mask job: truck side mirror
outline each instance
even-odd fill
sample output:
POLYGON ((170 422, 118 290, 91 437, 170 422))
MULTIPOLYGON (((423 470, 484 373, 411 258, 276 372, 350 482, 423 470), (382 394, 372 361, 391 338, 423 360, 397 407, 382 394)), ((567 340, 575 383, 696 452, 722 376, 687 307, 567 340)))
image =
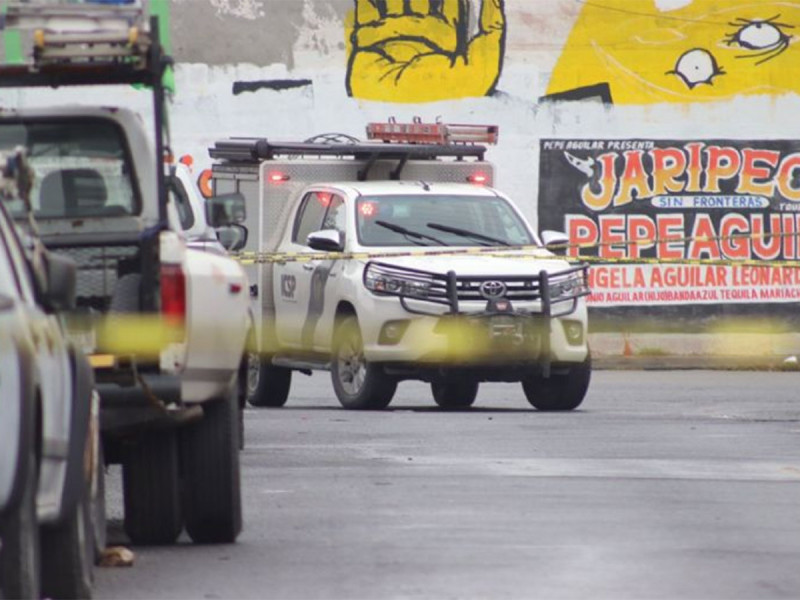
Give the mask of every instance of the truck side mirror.
POLYGON ((248 229, 242 225, 236 224, 232 224, 223 226, 216 230, 218 240, 225 249, 230 252, 235 252, 241 250, 246 244, 248 237, 248 229))
POLYGON ((71 309, 75 307, 76 290, 77 268, 76 264, 70 257, 47 251, 45 260, 46 280, 45 303, 51 310, 62 311, 71 309))
POLYGON ((208 224, 214 228, 243 223, 246 217, 246 205, 244 196, 240 193, 234 193, 214 196, 206 200, 206 215, 208 224))
POLYGON ((544 230, 541 234, 542 242, 546 248, 555 254, 562 255, 566 255, 566 247, 569 243, 569 238, 565 233, 551 230, 544 230))
POLYGON ((338 252, 344 250, 344 244, 343 235, 340 231, 333 229, 327 229, 310 233, 307 237, 307 244, 311 249, 328 252, 338 252))

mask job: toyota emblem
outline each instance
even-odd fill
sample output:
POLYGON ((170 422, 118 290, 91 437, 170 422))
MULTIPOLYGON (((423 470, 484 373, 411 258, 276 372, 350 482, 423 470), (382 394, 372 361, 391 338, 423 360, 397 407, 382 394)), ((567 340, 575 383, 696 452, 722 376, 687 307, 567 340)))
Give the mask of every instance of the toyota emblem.
POLYGON ((506 285, 500 281, 492 280, 481 283, 480 290, 481 295, 486 299, 496 299, 504 296, 506 292, 506 285))

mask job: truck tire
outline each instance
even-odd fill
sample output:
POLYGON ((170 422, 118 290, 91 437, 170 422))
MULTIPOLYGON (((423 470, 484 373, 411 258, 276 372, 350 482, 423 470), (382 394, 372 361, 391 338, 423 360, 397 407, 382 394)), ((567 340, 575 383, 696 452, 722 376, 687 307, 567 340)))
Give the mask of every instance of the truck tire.
POLYGON ((123 480, 124 528, 132 543, 144 545, 161 545, 174 543, 183 527, 180 498, 179 463, 176 432, 172 430, 149 431, 139 436, 133 444, 123 447, 123 480))
POLYGON ((573 410, 581 404, 587 392, 591 377, 591 355, 588 355, 584 362, 569 366, 564 372, 553 372, 548 379, 543 377, 539 373, 533 374, 523 379, 522 386, 527 399, 532 406, 541 411, 566 411, 573 410))
POLYGON ((89 522, 90 504, 88 484, 79 502, 58 524, 41 527, 41 589, 43 597, 58 599, 91 598, 93 585, 94 543, 89 522))
POLYGON ((262 359, 255 353, 248 356, 247 384, 248 402, 255 407, 282 407, 288 399, 291 383, 292 373, 290 369, 271 365, 268 360, 262 359))
POLYGON ((346 409, 365 410, 380 410, 389 406, 397 387, 397 381, 387 376, 380 368, 366 360, 363 350, 363 342, 356 316, 348 316, 343 319, 337 328, 334 340, 331 367, 331 373, 334 390, 341 405, 346 409))
POLYGON ((445 376, 434 380, 431 383, 432 394, 437 405, 445 409, 466 408, 472 406, 476 398, 479 386, 478 381, 466 379, 457 379, 445 376))
POLYGON ((241 485, 239 453, 239 406, 234 385, 226 397, 204 404, 204 414, 202 419, 189 425, 181 431, 181 453, 184 481, 184 512, 187 533, 195 543, 233 543, 242 529, 241 485))
POLYGON ((37 599, 42 597, 40 591, 41 557, 40 540, 36 509, 36 498, 38 482, 35 451, 31 448, 28 463, 28 471, 23 494, 18 506, 0 521, 0 535, 2 542, 0 549, 0 598, 30 598, 37 599))

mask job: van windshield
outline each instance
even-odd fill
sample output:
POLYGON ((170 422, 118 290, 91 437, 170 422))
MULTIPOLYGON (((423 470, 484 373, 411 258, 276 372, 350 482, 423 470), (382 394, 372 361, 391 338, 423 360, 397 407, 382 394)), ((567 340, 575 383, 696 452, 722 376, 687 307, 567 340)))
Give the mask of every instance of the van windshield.
MULTIPOLYGON (((34 170, 34 181, 31 196, 34 216, 42 218, 64 218, 121 216, 138 214, 140 205, 134 192, 126 146, 121 129, 115 123, 101 119, 82 119, 60 120, 45 119, 38 121, 0 120, 0 149, 9 151, 22 145, 27 149, 30 167, 34 170)), ((16 213, 22 206, 12 206, 16 213)))
POLYGON ((463 195, 426 195, 395 195, 363 196, 358 199, 356 206, 356 217, 359 243, 364 246, 496 246, 537 244, 537 242, 516 212, 504 198, 463 195))

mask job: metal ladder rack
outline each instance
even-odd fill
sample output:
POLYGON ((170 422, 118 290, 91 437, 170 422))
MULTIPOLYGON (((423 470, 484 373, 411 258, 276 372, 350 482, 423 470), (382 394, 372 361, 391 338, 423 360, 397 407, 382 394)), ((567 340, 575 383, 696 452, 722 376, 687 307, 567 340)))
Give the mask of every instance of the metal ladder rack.
POLYGON ((158 25, 155 19, 148 20, 144 9, 138 4, 126 5, 72 4, 71 5, 28 3, 9 3, 2 21, 2 29, 18 31, 30 36, 32 45, 31 60, 23 65, 0 65, 0 87, 63 86, 138 83, 153 86, 157 85, 170 61, 164 54, 158 40, 158 25))
POLYGON ((240 163, 256 164, 282 157, 286 158, 315 157, 335 157, 366 161, 358 176, 359 180, 366 180, 371 167, 379 160, 396 160, 397 164, 391 173, 391 179, 398 179, 403 168, 409 160, 432 160, 447 157, 460 161, 469 158, 483 162, 487 147, 480 145, 426 144, 412 144, 369 142, 346 144, 335 144, 308 142, 270 142, 265 138, 232 138, 216 142, 209 150, 209 156, 213 159, 221 160, 231 163, 240 163))

